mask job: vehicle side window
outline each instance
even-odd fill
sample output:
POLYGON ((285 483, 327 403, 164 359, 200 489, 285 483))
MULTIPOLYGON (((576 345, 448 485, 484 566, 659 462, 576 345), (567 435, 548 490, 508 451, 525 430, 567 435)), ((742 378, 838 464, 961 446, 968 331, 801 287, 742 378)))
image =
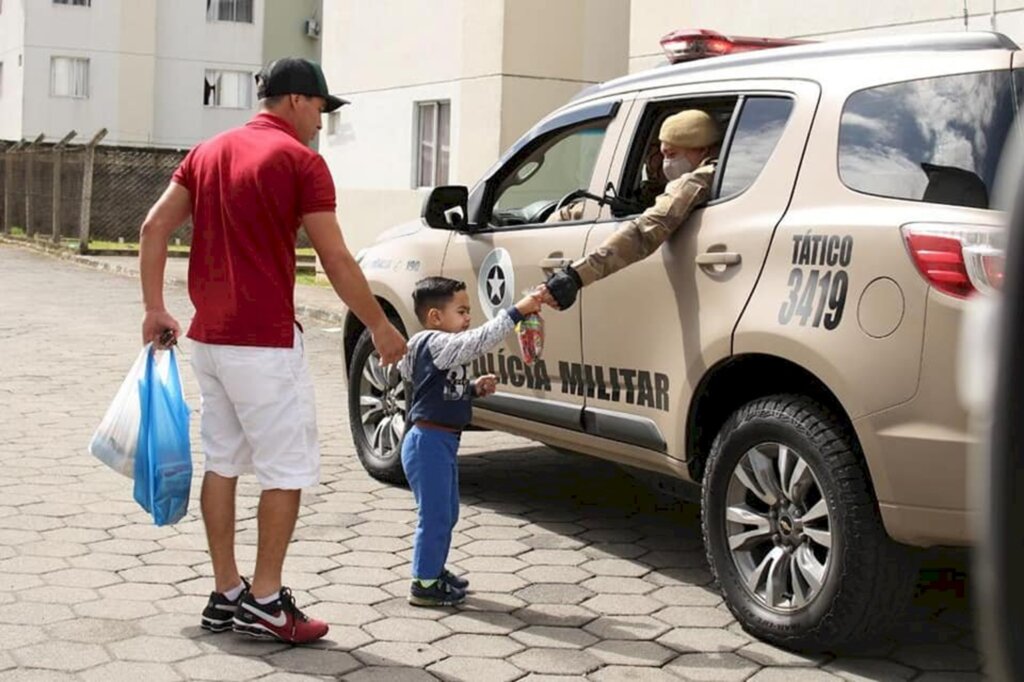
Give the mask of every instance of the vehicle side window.
POLYGON ((1002 149, 1014 116, 1014 101, 1009 71, 992 71, 939 77, 884 85, 851 94, 844 107, 839 133, 839 174, 845 185, 856 191, 885 197, 989 209, 989 200, 1002 149))
POLYGON ((490 221, 494 226, 507 226, 542 223, 552 218, 559 201, 574 191, 588 190, 609 121, 599 120, 555 133, 504 173, 495 192, 495 198, 490 221))
POLYGON ((660 152, 659 132, 664 119, 685 109, 698 109, 706 112, 715 119, 724 133, 736 111, 740 96, 730 94, 722 96, 693 98, 668 101, 652 101, 647 106, 632 141, 620 183, 615 189, 622 202, 611 206, 612 213, 617 218, 640 213, 653 205, 657 197, 664 191, 666 180, 662 172, 662 156, 660 152))
POLYGON ((722 175, 718 197, 728 198, 743 192, 754 182, 766 164, 780 137, 793 108, 793 100, 785 97, 758 97, 745 98, 730 144, 727 155, 721 160, 719 170, 722 175))

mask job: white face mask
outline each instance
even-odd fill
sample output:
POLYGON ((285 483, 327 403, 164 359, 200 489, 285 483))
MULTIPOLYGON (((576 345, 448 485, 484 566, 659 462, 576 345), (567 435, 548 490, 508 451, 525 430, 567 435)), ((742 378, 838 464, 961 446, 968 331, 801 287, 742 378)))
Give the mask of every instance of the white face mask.
POLYGON ((663 161, 663 172, 667 180, 671 182, 694 170, 693 164, 683 155, 679 155, 673 158, 665 158, 663 161))

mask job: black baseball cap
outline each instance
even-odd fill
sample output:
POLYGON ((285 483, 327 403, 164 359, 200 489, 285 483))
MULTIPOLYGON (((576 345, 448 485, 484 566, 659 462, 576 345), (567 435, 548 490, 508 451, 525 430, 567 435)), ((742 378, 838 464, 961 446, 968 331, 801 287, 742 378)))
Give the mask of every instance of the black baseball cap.
POLYGON ((324 112, 331 112, 350 102, 328 93, 328 89, 323 72, 319 64, 303 58, 287 57, 270 62, 256 75, 258 99, 283 95, 295 94, 322 98, 326 101, 324 112))

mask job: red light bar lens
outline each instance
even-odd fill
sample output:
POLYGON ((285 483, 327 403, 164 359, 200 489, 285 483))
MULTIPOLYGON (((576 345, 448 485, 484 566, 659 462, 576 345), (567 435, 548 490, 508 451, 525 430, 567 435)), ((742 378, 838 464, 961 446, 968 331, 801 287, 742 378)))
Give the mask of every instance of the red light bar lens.
POLYGON ((755 37, 726 36, 707 29, 684 29, 669 34, 662 38, 660 43, 671 64, 709 57, 800 44, 808 41, 755 37))

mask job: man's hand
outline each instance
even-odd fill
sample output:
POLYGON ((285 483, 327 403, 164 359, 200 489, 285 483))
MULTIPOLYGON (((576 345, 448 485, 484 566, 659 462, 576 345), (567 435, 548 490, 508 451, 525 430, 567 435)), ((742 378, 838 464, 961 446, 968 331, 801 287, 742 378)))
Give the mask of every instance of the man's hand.
POLYGON ((390 321, 385 320, 378 328, 371 330, 372 342, 380 357, 381 365, 388 366, 397 362, 407 353, 407 344, 405 339, 390 321))
POLYGON ((491 374, 478 377, 474 383, 475 395, 482 398, 492 395, 496 392, 497 386, 497 376, 491 374))
POLYGON ((576 299, 578 291, 583 285, 578 274, 569 265, 562 270, 552 273, 545 283, 546 295, 545 302, 561 310, 565 310, 571 307, 576 299))
POLYGON ((142 330, 143 344, 152 342, 157 349, 163 350, 174 344, 180 334, 180 327, 177 321, 165 310, 159 311, 147 311, 144 318, 142 330), (170 343, 165 344, 161 342, 161 337, 166 331, 170 331, 172 335, 170 343))

